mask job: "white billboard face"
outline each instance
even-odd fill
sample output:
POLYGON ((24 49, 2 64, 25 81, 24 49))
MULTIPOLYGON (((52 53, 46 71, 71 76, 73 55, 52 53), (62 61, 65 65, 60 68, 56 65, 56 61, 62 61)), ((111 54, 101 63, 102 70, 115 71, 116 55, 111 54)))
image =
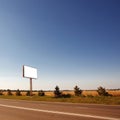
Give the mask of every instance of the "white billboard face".
POLYGON ((32 67, 27 66, 23 66, 23 77, 30 78, 37 79, 37 69, 32 67))

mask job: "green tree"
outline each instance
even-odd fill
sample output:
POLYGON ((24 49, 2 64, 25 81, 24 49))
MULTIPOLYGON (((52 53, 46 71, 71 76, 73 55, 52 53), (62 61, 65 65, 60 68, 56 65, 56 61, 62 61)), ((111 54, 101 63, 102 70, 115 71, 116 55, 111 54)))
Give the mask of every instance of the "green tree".
POLYGON ((62 92, 61 94, 59 87, 57 86, 56 85, 54 93, 55 97, 61 97, 62 92))
POLYGON ((10 89, 7 89, 7 95, 13 95, 10 89))
POLYGON ((3 95, 3 91, 1 89, 0 91, 0 95, 3 95))
POLYGON ((98 87, 97 91, 100 96, 109 96, 110 94, 109 95, 107 91, 106 93, 106 89, 100 86, 101 87, 98 87))
POLYGON ((16 96, 21 96, 22 95, 19 89, 17 89, 16 94, 16 96))
POLYGON ((26 96, 30 96, 30 91, 27 91, 26 96))
POLYGON ((76 96, 80 96, 82 94, 82 90, 76 85, 74 88, 75 97, 76 96))

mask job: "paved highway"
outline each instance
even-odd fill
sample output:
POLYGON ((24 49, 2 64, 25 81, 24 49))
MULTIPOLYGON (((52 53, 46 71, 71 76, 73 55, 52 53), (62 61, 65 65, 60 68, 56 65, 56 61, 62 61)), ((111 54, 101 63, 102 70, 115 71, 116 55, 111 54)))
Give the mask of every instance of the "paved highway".
POLYGON ((120 120, 120 106, 101 105, 89 104, 84 104, 62 103, 44 102, 31 101, 15 100, 0 99, 0 120, 120 120))

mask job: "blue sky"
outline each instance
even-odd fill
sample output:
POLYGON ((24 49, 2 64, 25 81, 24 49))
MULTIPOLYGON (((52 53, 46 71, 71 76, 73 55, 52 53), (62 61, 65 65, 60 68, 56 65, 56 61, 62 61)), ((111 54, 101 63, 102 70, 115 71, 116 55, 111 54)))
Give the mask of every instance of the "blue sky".
POLYGON ((97 87, 102 86, 106 88, 120 88, 120 6, 120 0, 54 0, 0 0, 0 62, 0 89, 29 89, 29 79, 23 78, 22 75, 22 65, 29 65, 38 68, 38 79, 33 81, 33 89, 53 90, 57 84, 61 89, 73 89, 74 86, 77 85, 82 89, 97 89, 97 87))

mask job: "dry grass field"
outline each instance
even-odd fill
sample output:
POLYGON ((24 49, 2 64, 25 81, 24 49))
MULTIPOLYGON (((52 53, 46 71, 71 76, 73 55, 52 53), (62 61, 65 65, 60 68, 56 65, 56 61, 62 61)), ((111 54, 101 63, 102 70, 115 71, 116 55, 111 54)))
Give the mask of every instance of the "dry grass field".
MULTIPOLYGON (((91 95, 94 96, 98 96, 98 94, 96 90, 83 90, 83 91, 82 95, 87 96, 91 95)), ((107 90, 107 92, 113 96, 120 96, 120 90, 107 90)), ((74 95, 74 91, 63 91, 64 94, 69 94, 74 95)), ((53 93, 51 92, 49 92, 45 95, 53 95, 53 93)))
POLYGON ((28 92, 21 92, 22 94, 22 96, 18 96, 14 95, 16 94, 16 92, 12 92, 13 95, 11 96, 12 95, 7 95, 7 92, 3 92, 4 95, 0 95, 0 98, 8 99, 12 99, 27 100, 40 101, 44 101, 59 102, 65 102, 80 103, 85 103, 100 104, 118 105, 120 105, 120 90, 107 90, 108 93, 112 95, 113 96, 99 96, 96 90, 84 90, 82 94, 82 96, 76 96, 74 95, 74 91, 70 90, 72 91, 67 90, 66 91, 62 91, 62 94, 68 94, 73 95, 69 97, 65 97, 55 98, 54 96, 54 92, 52 91, 47 91, 45 92, 45 96, 38 96, 38 92, 33 92, 34 96, 30 97, 32 96, 26 96, 26 93, 28 92))
MULTIPOLYGON (((83 91, 82 95, 87 96, 91 95, 94 96, 98 96, 98 94, 96 90, 83 90, 83 91)), ((107 90, 108 93, 114 96, 120 96, 120 90, 107 90)), ((74 91, 62 91, 63 94, 69 94, 74 95, 74 91)), ((45 92, 45 95, 50 96, 54 96, 53 92, 45 92)))
MULTIPOLYGON (((83 90, 82 95, 87 96, 98 96, 98 94, 96 90, 83 90)), ((120 96, 120 90, 107 90, 107 92, 113 96, 120 96)), ((45 95, 48 96, 54 96, 54 92, 52 91, 45 91, 45 95)), ((74 91, 70 90, 72 91, 67 90, 69 91, 62 91, 63 94, 69 94, 74 95, 74 91)), ((21 93, 24 97, 26 94, 26 92, 21 92, 21 93)), ((34 95, 37 95, 39 93, 37 92, 33 92, 34 95)), ((7 92, 3 92, 4 95, 7 95, 7 92)), ((13 95, 15 95, 15 92, 12 92, 13 95)))
POLYGON ((115 96, 120 96, 120 90, 108 90, 107 92, 112 95, 115 96))

